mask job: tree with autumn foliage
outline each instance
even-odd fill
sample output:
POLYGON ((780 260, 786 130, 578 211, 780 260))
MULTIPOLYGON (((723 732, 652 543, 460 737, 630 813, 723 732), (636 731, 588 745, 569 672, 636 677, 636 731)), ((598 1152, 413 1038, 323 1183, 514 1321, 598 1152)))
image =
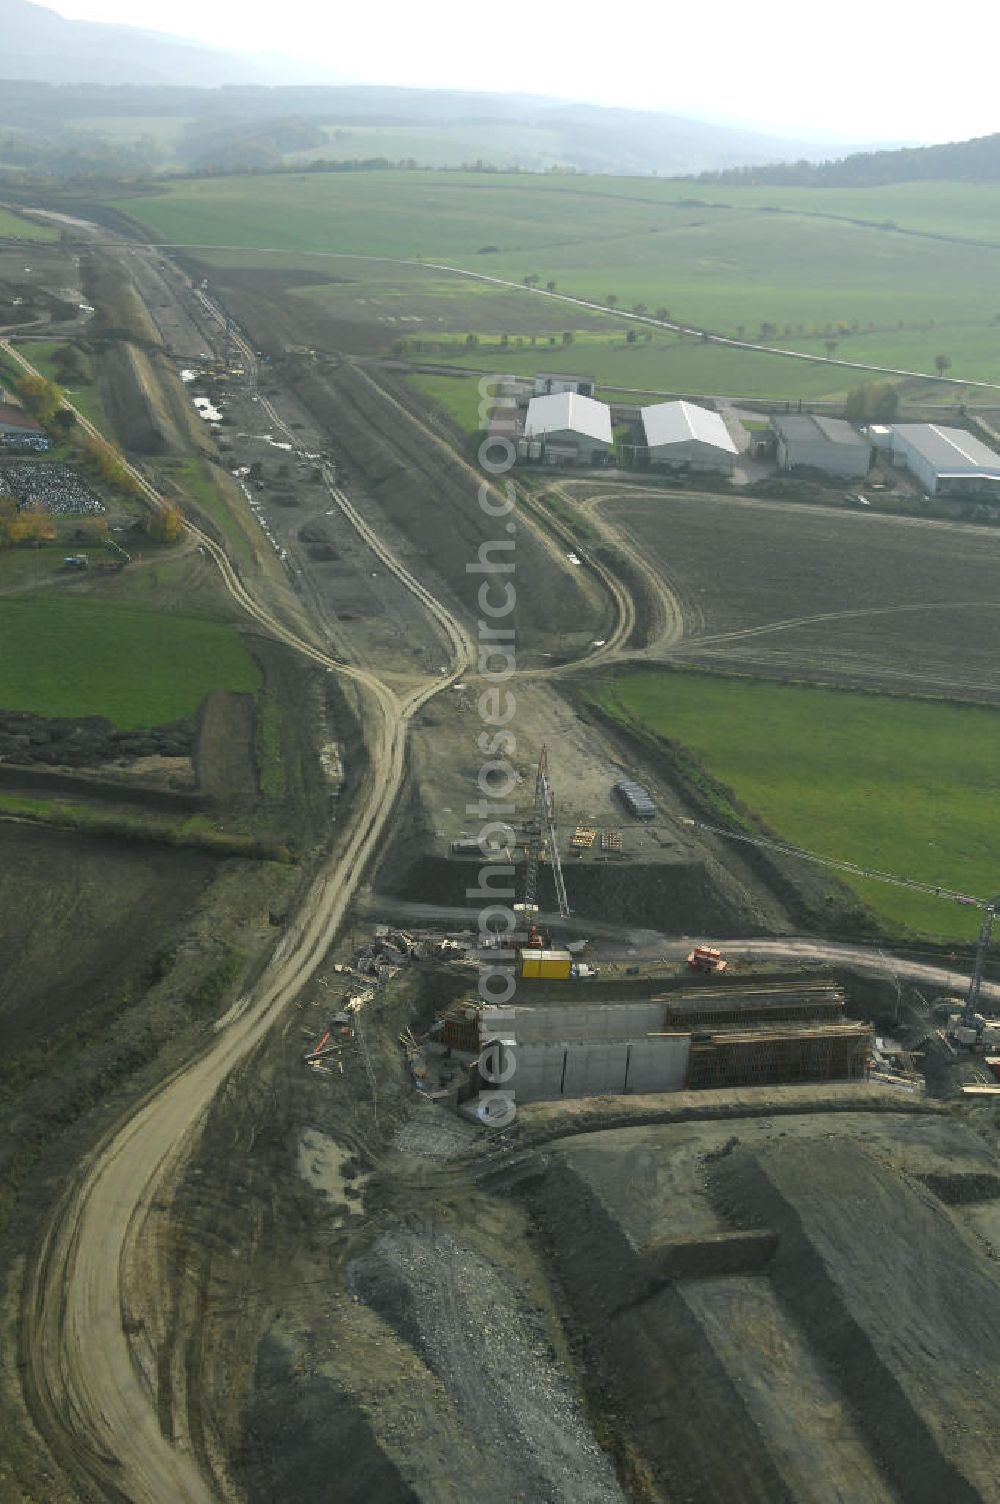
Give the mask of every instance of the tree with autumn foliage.
POLYGON ((99 438, 88 436, 81 447, 80 461, 82 468, 99 479, 112 489, 126 496, 137 496, 140 492, 140 486, 127 467, 123 456, 114 446, 99 438))
POLYGON ((15 385, 18 396, 26 409, 43 425, 50 423, 63 402, 63 395, 59 387, 42 376, 26 373, 18 379, 15 385))
POLYGON ((56 538, 56 529, 52 518, 39 504, 35 503, 18 509, 13 506, 5 506, 0 512, 0 547, 5 547, 51 541, 56 538))
POLYGON ((179 506, 173 502, 165 502, 155 511, 146 516, 144 525, 147 535, 154 541, 162 543, 176 542, 182 536, 184 524, 183 514, 179 506))

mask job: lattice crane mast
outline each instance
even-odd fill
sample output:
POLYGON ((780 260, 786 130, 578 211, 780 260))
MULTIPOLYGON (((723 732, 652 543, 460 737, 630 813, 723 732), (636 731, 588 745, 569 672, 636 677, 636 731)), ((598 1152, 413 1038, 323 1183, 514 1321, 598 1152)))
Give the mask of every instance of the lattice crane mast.
POLYGON ((684 818, 683 823, 735 841, 763 848, 856 876, 895 885, 981 910, 983 918, 977 943, 973 969, 960 1019, 960 1027, 978 1029, 975 1022, 986 960, 991 940, 993 927, 1000 912, 1000 895, 987 900, 914 879, 906 878, 840 859, 825 857, 785 843, 738 833, 699 820, 684 818))
POLYGON ((539 865, 544 835, 547 840, 559 913, 562 918, 568 917, 570 912, 557 842, 553 794, 548 779, 547 747, 542 746, 536 776, 533 811, 529 832, 525 885, 524 911, 529 920, 538 912, 537 895, 539 865))

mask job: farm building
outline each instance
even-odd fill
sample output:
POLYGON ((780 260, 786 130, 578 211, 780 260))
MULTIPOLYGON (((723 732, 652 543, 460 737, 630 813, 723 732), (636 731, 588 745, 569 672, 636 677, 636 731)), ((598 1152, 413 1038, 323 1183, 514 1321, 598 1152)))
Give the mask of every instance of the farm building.
POLYGON ((933 424, 895 424, 892 429, 892 457, 895 464, 905 466, 931 495, 1000 497, 1000 455, 967 431, 933 424))
POLYGON ((45 451, 51 449, 52 443, 42 427, 20 407, 0 402, 0 449, 12 451, 45 451))
POLYGON ((605 404, 574 392, 562 392, 532 398, 529 402, 525 419, 524 434, 527 457, 539 457, 548 463, 599 465, 606 462, 612 450, 613 440, 610 410, 605 404), (537 456, 532 451, 534 445, 538 446, 537 456))
POLYGON ((693 470, 732 472, 738 451, 723 419, 718 413, 688 402, 680 400, 642 407, 641 418, 650 463, 689 468, 693 470))
POLYGON ((595 387, 595 379, 563 373, 543 373, 536 374, 534 379, 533 394, 537 396, 570 392, 593 398, 595 387))
POLYGON ((846 479, 860 479, 867 475, 871 465, 872 449, 870 442, 845 420, 804 414, 773 417, 772 424, 777 435, 777 455, 779 468, 786 471, 811 470, 846 479))
POLYGON ((891 452, 892 446, 892 427, 885 424, 872 424, 867 427, 866 431, 869 439, 876 451, 883 452, 891 452))

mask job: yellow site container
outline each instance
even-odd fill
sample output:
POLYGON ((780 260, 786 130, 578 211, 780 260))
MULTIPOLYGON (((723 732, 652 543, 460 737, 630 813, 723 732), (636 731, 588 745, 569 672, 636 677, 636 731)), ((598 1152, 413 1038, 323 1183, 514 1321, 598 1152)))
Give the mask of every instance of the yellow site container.
POLYGON ((566 980, 570 979, 571 956, 569 951, 555 950, 537 950, 529 949, 522 952, 521 961, 521 979, 543 979, 566 980))

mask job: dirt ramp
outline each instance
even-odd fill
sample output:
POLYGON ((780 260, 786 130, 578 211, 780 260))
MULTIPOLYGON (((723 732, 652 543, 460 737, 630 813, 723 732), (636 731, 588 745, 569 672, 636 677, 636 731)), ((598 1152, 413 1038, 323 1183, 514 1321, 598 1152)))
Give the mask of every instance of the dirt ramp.
POLYGON ((1000 1498, 993 1434, 1000 1383, 1000 1278, 938 1199, 873 1159, 859 1143, 829 1142, 813 1145, 790 1142, 750 1151, 739 1149, 717 1162, 713 1175, 718 1206, 746 1225, 765 1224, 778 1234, 773 1277, 780 1296, 836 1377, 875 1453, 910 1504, 963 1504, 1000 1498))
POLYGON ((218 690, 208 693, 199 707, 195 747, 195 764, 199 791, 208 798, 218 802, 254 797, 258 791, 258 777, 254 753, 255 705, 252 695, 233 691, 218 690))
MULTIPOLYGON (((509 1469, 498 1474, 487 1451, 464 1425, 440 1382, 393 1331, 362 1302, 347 1301, 325 1309, 322 1330, 310 1333, 277 1324, 258 1346, 254 1395, 247 1420, 246 1438, 238 1469, 249 1504, 408 1504, 504 1504, 523 1496, 511 1485, 509 1469)), ((506 1443, 516 1463, 511 1443, 491 1427, 498 1446, 506 1443)))
MULTIPOLYGON (((757 1429, 730 1374, 705 1337, 698 1319, 687 1306, 681 1284, 665 1283, 664 1246, 652 1249, 650 1258, 631 1240, 608 1199, 594 1188, 606 1168, 595 1162, 596 1151, 556 1158, 538 1194, 538 1206, 560 1274, 585 1337, 590 1371, 598 1376, 591 1396, 619 1431, 625 1452, 640 1457, 653 1482, 650 1497, 663 1501, 686 1500, 707 1504, 798 1504, 761 1446, 757 1429)), ((645 1170, 640 1156, 630 1164, 618 1163, 623 1176, 636 1172, 632 1190, 638 1194, 645 1170)), ((686 1239, 684 1264, 698 1266, 693 1239, 686 1239)))
POLYGON ((523 1291, 507 1280, 490 1261, 445 1231, 427 1229, 416 1233, 387 1232, 364 1257, 352 1266, 349 1289, 372 1307, 415 1352, 442 1386, 463 1425, 477 1438, 486 1456, 489 1482, 474 1490, 478 1500, 544 1499, 550 1504, 625 1504, 610 1464, 597 1447, 571 1388, 553 1361, 542 1321, 526 1302, 523 1291))
POLYGON ((270 1335, 261 1342, 258 1357, 255 1394, 240 1463, 248 1504, 313 1504, 320 1499, 332 1504, 354 1504, 377 1500, 384 1504, 417 1504, 418 1498, 377 1442, 369 1419, 332 1378, 319 1373, 303 1374, 297 1371, 295 1352, 270 1335))
POLYGON ((116 432, 124 445, 130 452, 152 455, 189 455, 193 449, 210 455, 215 452, 201 420, 196 417, 174 372, 160 352, 147 350, 126 342, 109 344, 100 358, 102 393, 116 432))

